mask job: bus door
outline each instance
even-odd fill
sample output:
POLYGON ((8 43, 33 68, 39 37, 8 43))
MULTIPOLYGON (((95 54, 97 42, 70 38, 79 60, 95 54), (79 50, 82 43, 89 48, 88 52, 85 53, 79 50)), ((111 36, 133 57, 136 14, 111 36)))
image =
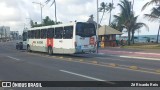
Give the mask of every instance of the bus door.
POLYGON ((66 26, 65 28, 64 26, 63 37, 63 44, 62 49, 63 47, 63 53, 74 53, 73 50, 74 46, 73 33, 73 26, 66 26))
POLYGON ((62 48, 63 44, 63 27, 56 27, 55 30, 54 42, 53 51, 55 53, 63 53, 63 46, 62 48))

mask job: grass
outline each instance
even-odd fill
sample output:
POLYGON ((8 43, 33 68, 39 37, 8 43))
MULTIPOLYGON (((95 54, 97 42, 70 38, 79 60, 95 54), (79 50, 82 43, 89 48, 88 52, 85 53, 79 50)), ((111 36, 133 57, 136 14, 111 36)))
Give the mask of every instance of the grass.
POLYGON ((150 43, 135 43, 137 44, 133 44, 129 46, 124 46, 121 48, 132 48, 145 49, 160 49, 160 44, 150 43))

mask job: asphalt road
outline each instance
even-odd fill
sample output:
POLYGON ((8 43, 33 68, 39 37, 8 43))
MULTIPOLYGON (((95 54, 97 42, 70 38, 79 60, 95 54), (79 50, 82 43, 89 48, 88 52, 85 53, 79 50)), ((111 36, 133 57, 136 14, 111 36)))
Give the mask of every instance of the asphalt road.
MULTIPOLYGON (((148 60, 129 58, 124 58, 111 55, 92 54, 74 55, 54 55, 50 56, 45 53, 34 52, 30 53, 26 52, 25 50, 17 51, 15 48, 15 42, 9 42, 5 43, 0 43, 0 81, 106 81, 112 84, 116 83, 113 81, 160 81, 160 71, 159 73, 160 65, 160 61, 156 60, 148 60)), ((74 87, 70 87, 68 88, 30 88, 28 89, 39 90, 53 90, 51 89, 58 90, 71 90, 69 89, 76 90, 103 90, 101 89, 108 90, 112 89, 117 90, 149 90, 152 88, 132 88, 126 87, 122 88, 106 87, 99 87, 95 88, 91 87, 90 88, 86 87, 77 87, 79 88, 74 87)), ((0 88, 3 90, 22 90, 22 88, 0 88)), ((159 90, 160 88, 153 88, 153 90, 159 90)), ((27 89, 28 90, 27 88, 23 88, 23 89, 27 89)))

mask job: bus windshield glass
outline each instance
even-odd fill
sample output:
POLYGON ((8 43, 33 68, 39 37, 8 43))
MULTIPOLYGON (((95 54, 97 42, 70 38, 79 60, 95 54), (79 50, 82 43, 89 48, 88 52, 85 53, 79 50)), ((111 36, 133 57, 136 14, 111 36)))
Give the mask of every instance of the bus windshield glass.
POLYGON ((96 32, 94 24, 90 23, 86 23, 78 22, 76 26, 76 35, 78 35, 82 37, 90 37, 96 35, 96 32))

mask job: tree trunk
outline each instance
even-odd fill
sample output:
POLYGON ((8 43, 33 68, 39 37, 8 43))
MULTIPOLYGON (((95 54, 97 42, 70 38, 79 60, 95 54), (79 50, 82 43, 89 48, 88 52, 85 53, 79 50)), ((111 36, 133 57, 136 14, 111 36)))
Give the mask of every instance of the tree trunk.
POLYGON ((103 18, 105 11, 103 11, 102 17, 100 21, 100 25, 103 18))
POLYGON ((157 42, 156 40, 157 44, 159 40, 159 36, 160 28, 160 24, 159 27, 157 37, 157 42))
POLYGON ((128 30, 128 45, 130 45, 130 30, 128 30))
POLYGON ((133 45, 134 43, 134 31, 132 31, 132 34, 131 39, 133 45))
POLYGON ((133 45, 135 43, 134 40, 134 30, 132 33, 132 39, 133 45))

